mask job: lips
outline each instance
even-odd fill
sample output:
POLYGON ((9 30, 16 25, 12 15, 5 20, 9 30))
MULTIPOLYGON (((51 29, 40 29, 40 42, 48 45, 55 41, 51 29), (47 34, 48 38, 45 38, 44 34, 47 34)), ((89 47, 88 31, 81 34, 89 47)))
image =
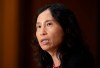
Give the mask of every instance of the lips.
POLYGON ((45 45, 49 43, 49 40, 47 39, 41 39, 41 44, 45 45))

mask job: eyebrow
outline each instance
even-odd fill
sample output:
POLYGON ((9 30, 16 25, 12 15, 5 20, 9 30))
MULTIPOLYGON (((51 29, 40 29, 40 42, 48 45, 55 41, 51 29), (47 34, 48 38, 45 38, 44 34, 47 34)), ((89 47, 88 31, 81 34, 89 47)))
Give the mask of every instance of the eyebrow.
MULTIPOLYGON (((55 21, 53 20, 46 20, 45 23, 51 21, 55 21)), ((40 24, 40 22, 36 22, 36 24, 40 24)))
POLYGON ((46 20, 45 22, 54 21, 52 20, 46 20))
POLYGON ((40 22, 36 22, 36 24, 40 24, 40 22))

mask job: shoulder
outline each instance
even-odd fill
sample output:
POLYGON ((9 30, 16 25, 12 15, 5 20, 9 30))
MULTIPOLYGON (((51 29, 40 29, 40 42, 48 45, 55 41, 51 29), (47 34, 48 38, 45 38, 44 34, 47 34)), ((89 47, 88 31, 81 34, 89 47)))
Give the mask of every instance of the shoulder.
POLYGON ((66 66, 66 68, 93 68, 94 63, 93 58, 90 54, 83 52, 84 53, 72 54, 68 56, 66 56, 68 55, 64 56, 63 61, 62 61, 64 66, 66 66))

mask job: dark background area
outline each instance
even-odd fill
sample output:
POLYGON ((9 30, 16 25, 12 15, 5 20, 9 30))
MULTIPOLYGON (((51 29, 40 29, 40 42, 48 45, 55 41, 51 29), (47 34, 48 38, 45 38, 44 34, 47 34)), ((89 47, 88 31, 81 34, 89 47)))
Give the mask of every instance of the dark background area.
POLYGON ((95 60, 95 68, 100 68, 100 55, 99 57, 100 45, 99 47, 100 43, 99 38, 100 38, 100 34, 99 30, 100 26, 99 27, 100 23, 99 24, 100 20, 100 0, 3 0, 1 1, 0 2, 0 46, 0 68, 37 68, 37 64, 32 60, 33 56, 33 50, 31 44, 33 33, 32 35, 33 23, 33 17, 37 11, 38 9, 47 4, 54 3, 61 3, 63 4, 75 13, 77 20, 79 24, 80 28, 82 32, 83 38, 88 46, 90 51, 92 53, 95 60))

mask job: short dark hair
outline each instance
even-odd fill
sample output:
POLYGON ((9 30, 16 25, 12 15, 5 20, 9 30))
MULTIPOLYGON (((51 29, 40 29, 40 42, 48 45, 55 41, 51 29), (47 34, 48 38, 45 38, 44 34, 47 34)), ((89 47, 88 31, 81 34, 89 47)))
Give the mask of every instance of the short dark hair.
MULTIPOLYGON (((84 50, 85 52, 85 48, 84 46, 85 44, 83 40, 81 35, 82 35, 77 21, 75 16, 73 12, 68 8, 61 4, 57 4, 59 3, 55 4, 51 4, 47 5, 39 10, 37 13, 36 18, 34 24, 34 25, 36 24, 36 20, 39 14, 40 14, 44 11, 48 9, 49 9, 53 17, 61 26, 64 32, 64 39, 61 46, 59 48, 57 52, 57 56, 61 57, 60 58, 60 60, 61 60, 63 56, 67 54, 68 55, 80 53, 84 50)), ((44 66, 42 66, 43 68, 50 67, 52 68, 53 62, 53 60, 52 60, 50 55, 45 51, 42 50, 39 45, 37 39, 35 35, 34 38, 33 44, 37 49, 39 51, 38 54, 40 59, 40 63, 44 66)), ((36 34, 35 31, 36 33, 36 28, 34 28, 34 34, 36 34)))

